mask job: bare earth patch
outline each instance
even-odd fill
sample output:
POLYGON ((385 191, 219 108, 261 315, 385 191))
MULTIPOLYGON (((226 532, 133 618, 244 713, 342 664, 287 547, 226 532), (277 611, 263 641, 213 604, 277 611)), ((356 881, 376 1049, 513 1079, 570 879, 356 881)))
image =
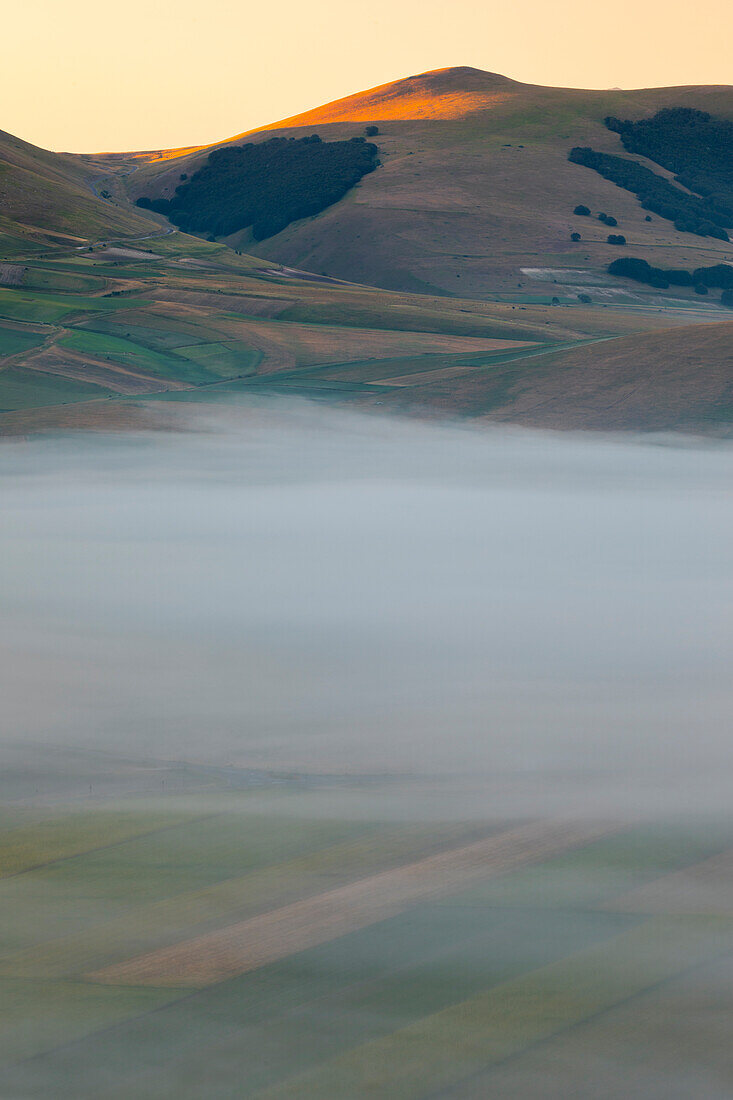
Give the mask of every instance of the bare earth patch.
POLYGON ((367 878, 171 946, 142 955, 87 975, 91 980, 114 984, 169 986, 205 986, 244 973, 396 915, 415 903, 459 890, 481 880, 589 843, 618 828, 614 823, 562 820, 534 822, 367 878))
POLYGON ((9 286, 21 286, 26 269, 24 266, 13 264, 5 263, 0 265, 0 285, 9 286))

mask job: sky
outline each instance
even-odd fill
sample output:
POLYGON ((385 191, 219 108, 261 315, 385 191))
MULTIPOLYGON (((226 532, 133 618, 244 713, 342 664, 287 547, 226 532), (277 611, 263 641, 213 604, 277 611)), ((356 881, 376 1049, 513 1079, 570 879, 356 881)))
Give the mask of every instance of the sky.
POLYGON ((463 0, 373 0, 366 6, 342 0, 283 0, 263 5, 224 0, 128 0, 123 6, 92 0, 26 0, 22 3, 3 4, 4 57, 0 72, 1 128, 48 149, 73 151, 132 150, 208 143, 279 120, 337 98, 408 75, 454 65, 469 65, 535 84, 595 88, 733 83, 733 7, 728 0, 707 0, 703 18, 696 18, 687 0, 618 0, 605 6, 582 0, 526 0, 521 4, 463 0))

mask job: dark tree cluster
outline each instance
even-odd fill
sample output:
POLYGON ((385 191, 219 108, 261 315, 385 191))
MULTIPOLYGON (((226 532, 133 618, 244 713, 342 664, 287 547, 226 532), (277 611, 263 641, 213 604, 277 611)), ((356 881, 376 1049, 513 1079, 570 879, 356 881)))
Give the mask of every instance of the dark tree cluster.
POLYGON ((254 238, 260 240, 272 236, 297 219, 317 214, 343 197, 363 176, 377 168, 377 146, 362 139, 324 143, 318 135, 298 139, 277 137, 261 143, 227 147, 213 151, 203 166, 189 179, 178 186, 172 200, 139 198, 136 204, 165 215, 184 232, 215 237, 226 236, 251 226, 254 238))
POLYGON ((651 265, 643 259, 632 257, 624 257, 612 262, 607 269, 610 275, 628 278, 661 289, 666 289, 671 286, 692 287, 700 293, 707 293, 707 289, 716 288, 733 292, 733 265, 721 264, 698 268, 692 271, 681 269, 659 268, 651 265))
POLYGON ((614 245, 627 245, 626 237, 620 234, 610 234, 607 238, 607 243, 614 245))
POLYGON ((587 206, 580 204, 575 207, 573 214, 579 216, 589 216, 591 212, 587 206))
POLYGON ((364 133, 368 137, 373 137, 379 135, 379 130, 378 126, 374 125, 369 125, 365 127, 364 133))
POLYGON ((714 117, 706 112, 688 108, 667 108, 660 111, 652 117, 635 122, 610 117, 605 120, 607 128, 619 133, 623 146, 627 151, 647 157, 675 174, 675 179, 685 187, 707 198, 731 219, 727 224, 733 224, 733 121, 714 117))
POLYGON ((598 215, 598 220, 610 227, 616 227, 618 223, 616 218, 607 214, 601 211, 598 215))
POLYGON ((599 153, 588 147, 574 147, 568 156, 572 162, 591 168, 617 185, 637 195, 644 209, 649 210, 672 222, 679 231, 728 240, 727 226, 733 226, 733 217, 718 207, 712 199, 687 194, 672 183, 634 160, 611 154, 599 153))

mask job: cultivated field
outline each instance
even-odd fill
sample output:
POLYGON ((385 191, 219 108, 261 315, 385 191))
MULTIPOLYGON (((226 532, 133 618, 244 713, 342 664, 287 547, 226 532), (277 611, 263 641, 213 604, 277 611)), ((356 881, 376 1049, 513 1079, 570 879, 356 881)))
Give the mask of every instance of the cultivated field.
MULTIPOLYGON (((672 1078, 680 1056, 675 1033, 685 1023, 687 1077, 704 1066, 700 1096, 722 1096, 733 1087, 727 1043, 714 1022, 731 1009, 729 969, 733 943, 730 903, 731 822, 681 824, 580 821, 425 820, 418 812, 404 821, 405 803, 416 805, 414 786, 365 787, 345 778, 275 781, 242 772, 236 788, 209 770, 60 750, 44 762, 43 794, 36 794, 40 764, 10 763, 0 812, 4 853, 0 953, 0 1094, 10 1097, 315 1097, 553 1096, 640 1093, 653 1078, 672 1078), (699 908, 689 904, 690 884, 713 878, 726 896, 706 892, 699 908), (374 819, 367 811, 376 793, 404 819, 374 819), (334 790, 350 815, 334 814, 334 790), (680 905, 680 883, 686 882, 688 900, 680 905)), ((691 1095, 672 1086, 668 1096, 691 1095)))
POLYGON ((91 250, 57 248, 45 258, 24 257, 24 262, 4 265, 6 280, 0 288, 0 434, 22 434, 35 428, 149 426, 177 418, 162 402, 242 403, 265 391, 431 415, 481 416, 556 427, 691 427, 721 431, 730 405, 730 361, 727 312, 716 305, 657 297, 656 292, 583 305, 567 286, 553 307, 548 298, 492 301, 405 294, 314 279, 191 237, 158 229, 149 251, 99 243, 91 250))

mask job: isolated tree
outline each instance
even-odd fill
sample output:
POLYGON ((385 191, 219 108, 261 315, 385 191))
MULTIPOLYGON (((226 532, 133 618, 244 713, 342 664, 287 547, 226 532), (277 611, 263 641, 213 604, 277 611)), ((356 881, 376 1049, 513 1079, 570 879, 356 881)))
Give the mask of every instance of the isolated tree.
POLYGON ((580 204, 575 207, 573 214, 579 216, 589 216, 591 212, 587 206, 580 204))
POLYGON ((573 232, 570 236, 572 241, 576 242, 581 241, 581 234, 577 232, 573 232))
POLYGON ((379 134, 379 128, 375 125, 369 125, 365 128, 364 132, 367 137, 371 137, 375 136, 379 134))
POLYGON ((626 245, 627 242, 625 236, 618 234, 610 234, 607 238, 607 243, 615 245, 626 245))

